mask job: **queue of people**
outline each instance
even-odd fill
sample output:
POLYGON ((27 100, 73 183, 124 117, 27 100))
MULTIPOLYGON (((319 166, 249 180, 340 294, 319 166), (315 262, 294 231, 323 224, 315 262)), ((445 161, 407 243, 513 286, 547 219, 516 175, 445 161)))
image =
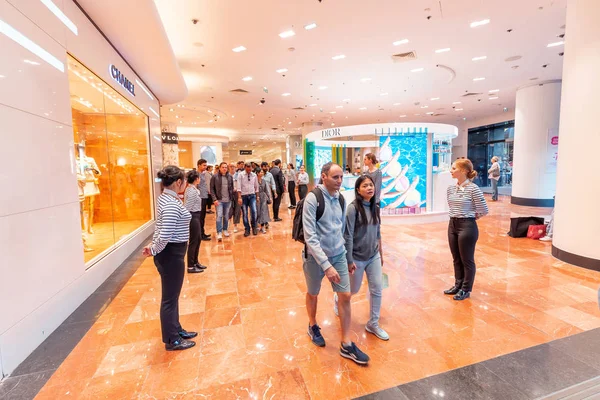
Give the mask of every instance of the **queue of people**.
MULTIPOLYGON (((292 182, 297 186, 300 202, 295 204, 294 231, 299 221, 304 245, 302 252, 303 270, 307 288, 306 301, 308 320, 307 334, 315 346, 324 347, 326 343, 317 320, 317 304, 323 278, 327 277, 334 293, 334 312, 339 318, 341 326, 340 355, 362 365, 368 364, 370 358, 352 340, 350 328, 352 316, 351 297, 360 291, 363 278, 366 274, 369 291, 370 314, 364 330, 385 342, 391 338, 380 324, 380 314, 383 296, 383 271, 384 259, 381 235, 380 193, 381 189, 381 173, 377 167, 378 162, 374 154, 367 154, 366 161, 367 172, 355 181, 355 200, 348 206, 340 193, 344 172, 339 165, 329 162, 322 167, 319 184, 308 193, 309 180, 303 166, 297 174, 290 164, 284 174, 279 167, 282 161, 276 160, 270 170, 268 163, 256 164, 240 162, 233 164, 221 163, 217 172, 209 181, 209 187, 205 189, 206 179, 201 177, 206 170, 206 160, 198 160, 198 171, 190 171, 186 179, 182 170, 170 165, 157 174, 164 190, 158 199, 155 233, 151 244, 144 249, 145 256, 154 256, 154 262, 161 277, 162 293, 160 317, 163 341, 167 350, 184 350, 194 346, 193 339, 198 333, 185 331, 179 322, 178 301, 185 272, 185 256, 187 248, 187 269, 189 273, 203 272, 207 268, 198 262, 198 250, 204 234, 205 211, 204 194, 209 192, 217 210, 217 240, 230 236, 228 229, 228 219, 233 218, 235 233, 242 214, 245 237, 266 232, 271 218, 268 205, 275 204, 292 182), (185 188, 184 204, 177 195, 185 188)), ((451 172, 457 183, 446 190, 449 209, 448 241, 453 260, 455 284, 443 294, 452 295, 457 302, 470 298, 476 274, 475 249, 479 234, 476 221, 489 213, 481 188, 473 183, 477 173, 468 159, 459 159, 453 164, 451 172)), ((280 220, 274 207, 274 221, 280 220)))

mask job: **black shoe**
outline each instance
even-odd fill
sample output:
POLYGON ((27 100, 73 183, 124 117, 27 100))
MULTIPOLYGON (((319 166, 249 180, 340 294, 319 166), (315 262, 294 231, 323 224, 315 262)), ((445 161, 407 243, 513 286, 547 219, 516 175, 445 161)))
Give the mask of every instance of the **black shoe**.
POLYGON ((250 236, 250 231, 246 230, 244 233, 244 237, 246 237, 250 236))
POLYGON ((196 266, 195 267, 199 269, 203 270, 207 269, 207 266, 202 265, 198 263, 194 265, 196 266))
POLYGON ((350 359, 358 364, 364 365, 368 363, 370 359, 368 355, 363 352, 356 346, 353 341, 350 346, 340 345, 340 356, 350 359))
POLYGON ((267 231, 268 229, 269 231, 270 226, 269 228, 269 223, 266 223, 265 227, 267 231))
POLYGON ((181 338, 181 339, 174 342, 173 343, 165 344, 165 349, 168 351, 177 351, 190 349, 196 345, 197 344, 193 341, 181 338))
POLYGON ((276 218, 275 217, 274 222, 280 222, 283 220, 280 218, 276 218))
POLYGON ((458 293, 461 289, 461 286, 459 285, 455 285, 449 289, 444 291, 444 294, 449 295, 454 295, 458 293))
POLYGON ((206 213, 209 214, 213 214, 215 213, 211 210, 207 210, 206 213))
POLYGON ((296 205, 292 205, 291 207, 290 205, 290 209, 296 209, 296 205))
POLYGON ((204 270, 200 268, 196 267, 198 266, 194 266, 192 267, 188 267, 187 270, 188 273, 200 273, 204 272, 204 270))
POLYGON ((184 339, 190 339, 194 338, 199 334, 196 332, 189 332, 184 329, 183 329, 177 333, 184 339))
POLYGON ((258 232, 257 228, 252 228, 252 233, 253 235, 257 235, 258 233, 258 232))
POLYGON ((453 299, 457 301, 461 301, 466 299, 470 297, 470 291, 465 291, 461 289, 453 298, 453 299))
POLYGON ((201 239, 204 241, 210 241, 211 239, 210 235, 203 235, 201 239))
POLYGON ((289 206, 288 209, 293 209, 294 207, 293 206, 289 206))
POLYGON ((319 347, 325 347, 326 344, 324 339, 321 333, 320 332, 321 328, 316 324, 312 326, 309 325, 308 330, 308 332, 307 332, 313 343, 314 344, 319 347))

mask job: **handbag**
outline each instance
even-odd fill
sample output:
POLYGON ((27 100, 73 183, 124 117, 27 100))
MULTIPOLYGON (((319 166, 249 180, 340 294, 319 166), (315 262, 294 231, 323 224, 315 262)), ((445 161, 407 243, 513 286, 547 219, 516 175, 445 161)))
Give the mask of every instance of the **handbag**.
POLYGON ((546 236, 546 225, 531 225, 528 227, 527 238, 538 240, 543 237, 546 236))
POLYGON ((529 226, 534 225, 544 225, 544 217, 517 217, 511 218, 511 223, 510 230, 508 233, 509 236, 515 238, 522 238, 527 237, 529 226))
POLYGON ((492 172, 492 177, 500 177, 500 172, 499 168, 495 168, 492 172))

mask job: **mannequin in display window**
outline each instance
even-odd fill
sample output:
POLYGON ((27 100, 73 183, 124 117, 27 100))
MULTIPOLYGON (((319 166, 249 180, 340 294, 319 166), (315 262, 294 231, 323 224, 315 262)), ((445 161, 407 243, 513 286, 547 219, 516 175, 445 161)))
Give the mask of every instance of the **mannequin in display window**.
POLYGON ((80 212, 82 227, 82 239, 84 251, 87 252, 94 251, 87 244, 86 236, 84 232, 84 204, 85 198, 84 189, 86 185, 86 179, 79 166, 79 159, 76 166, 76 171, 78 186, 78 191, 80 206, 80 212))
POLYGON ((85 155, 85 147, 81 143, 78 147, 79 153, 77 160, 78 174, 84 175, 85 181, 85 185, 83 189, 84 194, 83 207, 82 230, 88 233, 93 234, 94 209, 95 197, 100 194, 99 183, 98 177, 102 174, 101 173, 94 159, 85 155))

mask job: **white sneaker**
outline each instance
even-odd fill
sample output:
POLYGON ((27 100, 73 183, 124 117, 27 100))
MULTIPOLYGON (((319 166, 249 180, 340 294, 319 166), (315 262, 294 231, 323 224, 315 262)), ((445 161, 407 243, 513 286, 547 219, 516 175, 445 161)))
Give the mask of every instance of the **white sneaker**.
POLYGON ((265 228, 263 228, 265 227, 261 228, 261 233, 266 234, 267 232, 265 228))
POLYGON ((237 226, 234 226, 234 231, 232 232, 237 233, 238 231, 238 230, 237 226))
POLYGON ((228 231, 227 230, 223 232, 223 235, 226 237, 230 237, 230 235, 228 231))
POLYGON ((552 237, 546 236, 542 238, 539 240, 545 242, 550 242, 552 241, 552 237))
POLYGON ((389 340, 389 336, 387 332, 380 327, 367 324, 365 328, 367 332, 374 334, 374 335, 380 339, 385 341, 389 340))
POLYGON ((334 312, 336 316, 339 316, 338 303, 338 297, 337 293, 334 292, 334 312))
POLYGON ((217 234, 217 239, 218 241, 222 241, 222 234, 220 233, 217 234))

